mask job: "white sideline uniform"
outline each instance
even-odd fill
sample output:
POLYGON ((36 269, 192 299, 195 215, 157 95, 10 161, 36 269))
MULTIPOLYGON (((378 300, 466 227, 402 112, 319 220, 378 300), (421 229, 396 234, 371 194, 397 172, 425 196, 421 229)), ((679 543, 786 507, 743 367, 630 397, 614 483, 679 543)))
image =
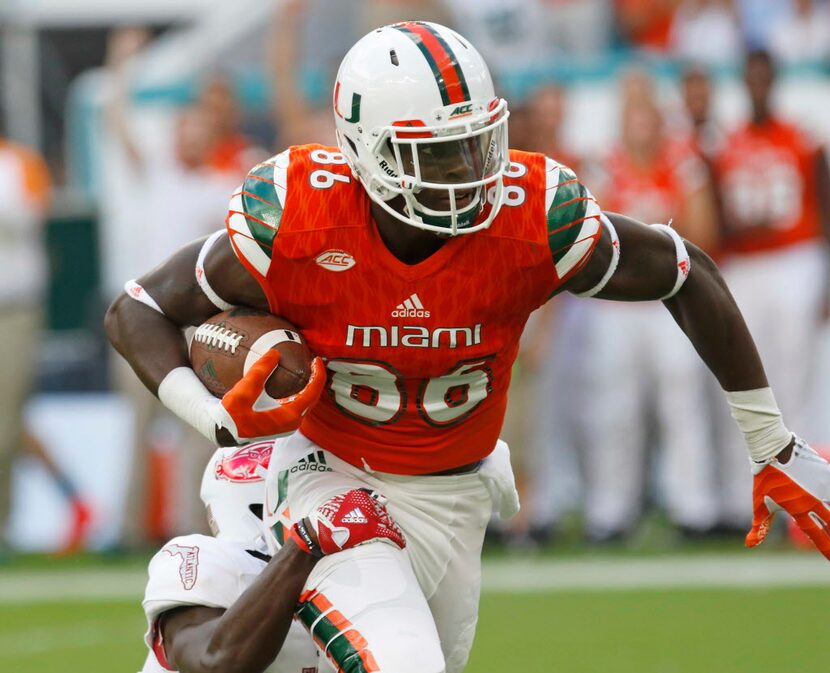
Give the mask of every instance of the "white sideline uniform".
POLYGON ((480 556, 485 529, 494 508, 506 517, 518 512, 518 501, 506 443, 500 442, 478 472, 448 476, 406 476, 367 472, 338 459, 298 432, 276 443, 266 481, 266 512, 285 511, 300 513, 313 511, 334 495, 353 488, 370 488, 388 497, 387 509, 406 535, 406 550, 384 543, 371 543, 326 557, 319 562, 306 583, 304 596, 322 596, 331 621, 338 623, 344 618, 351 624, 338 634, 323 614, 307 625, 330 657, 336 657, 346 631, 365 644, 366 658, 375 665, 348 667, 338 664, 347 673, 456 673, 464 669, 472 645, 477 619, 481 575, 480 556))
MULTIPOLYGON (((587 353, 584 384, 592 404, 582 409, 580 424, 585 438, 586 502, 585 507, 586 529, 598 535, 629 529, 637 520, 642 504, 645 477, 646 421, 651 408, 658 424, 663 493, 668 514, 674 523, 704 530, 716 522, 717 511, 708 416, 706 370, 690 343, 662 304, 655 302, 636 304, 596 301, 585 307, 584 318, 589 323, 588 338, 583 344, 587 353)), ((744 469, 746 473, 746 455, 743 451, 744 469)))
MULTIPOLYGON (((810 435, 816 432, 818 419, 809 418, 809 402, 819 350, 820 315, 828 271, 826 246, 821 242, 810 241, 772 251, 732 256, 721 264, 723 275, 747 323, 765 367, 769 382, 788 427, 796 430, 809 441, 816 439, 810 435)), ((719 472, 728 488, 722 489, 722 518, 729 523, 747 525, 752 516, 752 478, 747 466, 745 441, 730 417, 727 405, 720 403, 717 428, 722 438, 723 447, 719 472)), ((717 401, 722 403, 722 393, 717 401)))
MULTIPOLYGON (((148 630, 144 640, 151 649, 141 673, 166 673, 168 669, 161 666, 152 650, 152 639, 155 622, 163 612, 178 607, 192 605, 220 608, 229 608, 266 567, 265 561, 252 556, 239 543, 203 535, 187 535, 171 539, 151 560, 149 566, 149 578, 142 604, 148 621, 148 630)), ((265 673, 315 673, 318 665, 318 653, 306 631, 295 618, 291 626, 279 655, 265 673)))

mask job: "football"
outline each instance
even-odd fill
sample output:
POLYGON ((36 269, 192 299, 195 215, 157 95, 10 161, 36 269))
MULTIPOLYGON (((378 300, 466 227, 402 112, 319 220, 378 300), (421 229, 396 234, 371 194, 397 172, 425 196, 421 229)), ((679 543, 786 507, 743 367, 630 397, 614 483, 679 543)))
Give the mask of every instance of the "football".
POLYGON ((256 361, 270 349, 274 348, 280 352, 281 358, 277 368, 266 383, 265 390, 272 398, 282 398, 299 392, 307 383, 311 372, 312 354, 296 327, 282 318, 269 313, 243 308, 237 308, 215 315, 195 330, 190 345, 190 359, 192 368, 211 393, 220 398, 237 383, 256 361))

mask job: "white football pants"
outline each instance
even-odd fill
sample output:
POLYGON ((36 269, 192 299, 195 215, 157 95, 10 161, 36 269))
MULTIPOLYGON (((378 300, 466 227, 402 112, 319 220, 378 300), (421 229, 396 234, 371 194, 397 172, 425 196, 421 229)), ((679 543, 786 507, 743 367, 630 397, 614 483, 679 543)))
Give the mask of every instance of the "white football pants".
MULTIPOLYGON (((822 243, 810 242, 774 252, 735 256, 721 265, 723 275, 742 312, 758 348, 771 386, 788 428, 810 441, 818 419, 809 418, 810 398, 813 382, 811 376, 817 366, 820 314, 827 274, 827 250, 822 243)), ((743 525, 748 524, 752 518, 751 482, 746 445, 729 413, 728 405, 720 394, 717 426, 721 439, 719 472, 723 480, 721 491, 721 515, 725 522, 743 525)))
MULTIPOLYGON (((368 472, 352 466, 324 450, 298 432, 280 441, 273 452, 266 486, 266 512, 285 511, 278 503, 287 503, 289 521, 304 516, 338 493, 360 487, 377 490, 388 498, 388 510, 406 535, 406 550, 378 541, 322 558, 306 583, 303 606, 298 613, 331 663, 346 673, 457 673, 464 668, 472 645, 477 619, 480 585, 480 555, 485 529, 497 494, 483 467, 479 472, 450 476, 403 476, 368 472)), ((502 489, 513 501, 515 490, 511 473, 502 475, 502 489)), ((508 450, 502 441, 490 459, 508 450)))

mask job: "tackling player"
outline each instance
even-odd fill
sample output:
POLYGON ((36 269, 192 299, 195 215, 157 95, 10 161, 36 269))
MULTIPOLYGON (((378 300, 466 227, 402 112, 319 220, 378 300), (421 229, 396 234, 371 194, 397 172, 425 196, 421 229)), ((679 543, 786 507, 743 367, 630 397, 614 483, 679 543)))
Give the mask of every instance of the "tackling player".
MULTIPOLYGON (((398 527, 392 522, 380 501, 363 491, 351 491, 336 495, 311 517, 300 522, 279 552, 268 526, 261 519, 265 474, 275 442, 270 440, 235 449, 219 449, 208 464, 203 477, 201 493, 215 537, 193 534, 172 539, 153 557, 149 567, 149 579, 143 603, 149 626, 146 641, 151 650, 141 673, 178 670, 184 673, 237 672, 314 673, 318 670, 318 651, 308 634, 293 617, 304 583, 319 557, 371 541, 383 540, 401 547, 406 546, 398 527)), ((353 658, 361 659, 362 649, 345 631, 340 638, 321 638, 324 625, 321 621, 311 633, 328 650, 335 652, 351 649, 353 658)), ((337 620, 332 613, 326 620, 337 620)))
POLYGON ((320 560, 308 577, 301 617, 312 626, 336 609, 371 654, 351 671, 397 673, 454 673, 463 669, 473 640, 478 608, 481 542, 492 508, 512 509, 512 477, 506 456, 494 451, 503 419, 511 367, 527 315, 560 291, 619 300, 662 300, 723 387, 755 461, 757 519, 751 543, 763 540, 770 516, 766 496, 792 512, 828 557, 830 510, 820 502, 830 496, 830 467, 793 436, 783 423, 751 337, 713 262, 667 227, 646 225, 602 210, 570 169, 543 155, 507 150, 507 102, 496 96, 486 64, 466 39, 440 25, 411 21, 383 27, 362 38, 343 59, 333 94, 339 149, 314 145, 296 146, 253 168, 231 202, 226 231, 185 247, 116 300, 106 316, 109 337, 146 385, 172 410, 211 439, 232 443, 299 429, 282 442, 269 467, 265 513, 313 512, 337 492, 360 487, 385 493, 390 513, 407 536, 407 550, 371 543, 320 560), (264 383, 279 361, 276 351, 265 355, 220 402, 206 390, 190 367, 181 327, 195 325, 233 304, 268 310, 295 323, 319 358, 307 387, 290 399, 262 399, 264 383))

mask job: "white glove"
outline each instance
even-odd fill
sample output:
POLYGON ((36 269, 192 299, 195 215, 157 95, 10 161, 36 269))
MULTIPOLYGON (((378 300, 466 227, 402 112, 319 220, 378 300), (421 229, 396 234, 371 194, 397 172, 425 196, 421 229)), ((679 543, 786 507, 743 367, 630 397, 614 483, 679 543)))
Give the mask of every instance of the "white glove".
POLYGON ((778 511, 783 510, 790 514, 801 529, 813 542, 822 554, 830 561, 830 470, 830 464, 801 439, 796 437, 790 460, 785 465, 775 459, 762 463, 753 462, 754 485, 753 490, 754 515, 752 527, 746 538, 746 546, 753 547, 763 542, 769 530, 773 517, 778 511))

